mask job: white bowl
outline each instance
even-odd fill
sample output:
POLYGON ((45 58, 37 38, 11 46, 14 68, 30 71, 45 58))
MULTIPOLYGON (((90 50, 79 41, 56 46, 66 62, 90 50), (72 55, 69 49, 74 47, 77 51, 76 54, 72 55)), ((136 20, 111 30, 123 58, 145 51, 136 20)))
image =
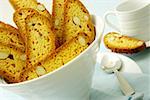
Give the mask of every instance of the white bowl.
POLYGON ((89 100, 89 90, 91 86, 92 81, 92 77, 94 69, 94 67, 96 63, 96 56, 99 50, 101 38, 102 33, 104 28, 104 24, 101 18, 97 16, 92 16, 96 29, 96 38, 92 44, 84 51, 78 56, 71 61, 66 64, 62 67, 61 67, 54 71, 48 74, 42 76, 38 78, 32 80, 19 83, 11 84, 0 84, 0 88, 1 87, 25 98, 28 100, 89 100))

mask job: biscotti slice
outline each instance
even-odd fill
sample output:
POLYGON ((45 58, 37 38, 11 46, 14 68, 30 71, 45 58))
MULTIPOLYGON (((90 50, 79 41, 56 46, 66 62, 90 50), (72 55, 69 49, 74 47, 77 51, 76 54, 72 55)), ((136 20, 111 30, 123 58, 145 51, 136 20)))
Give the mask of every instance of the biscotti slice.
POLYGON ((6 82, 11 83, 21 82, 20 81, 20 75, 22 72, 24 68, 25 70, 25 56, 24 52, 21 51, 17 48, 11 48, 7 46, 0 44, 0 77, 3 77, 4 78, 6 82))
POLYGON ((10 46, 14 46, 22 50, 23 52, 25 49, 25 47, 22 39, 19 34, 20 33, 16 33, 15 31, 4 28, 0 28, 0 43, 10 46))
POLYGON ((45 16, 50 20, 51 20, 51 16, 49 12, 47 10, 44 5, 37 2, 37 0, 9 0, 9 1, 14 8, 16 10, 24 8, 32 8, 36 10, 41 14, 45 16))
POLYGON ((53 0, 52 16, 52 28, 54 32, 56 35, 56 37, 58 41, 58 46, 56 47, 58 47, 63 44, 63 38, 64 24, 64 4, 66 0, 53 0))
POLYGON ((13 19, 18 28, 20 33, 24 40, 25 41, 27 41, 26 38, 27 37, 26 34, 25 19, 26 19, 28 15, 36 13, 39 13, 37 11, 31 8, 24 8, 16 10, 16 12, 14 14, 13 19))
POLYGON ((133 38, 126 36, 121 35, 115 32, 111 32, 107 34, 104 36, 104 42, 106 46, 107 47, 113 51, 113 52, 122 53, 128 53, 126 54, 131 53, 136 53, 145 49, 146 45, 145 45, 144 41, 133 38))
POLYGON ((50 24, 48 18, 40 14, 33 13, 35 14, 29 15, 26 19, 26 23, 27 39, 27 45, 26 49, 27 59, 27 66, 32 67, 30 66, 34 66, 37 63, 42 60, 53 51, 55 50, 55 34, 52 32, 51 27, 51 22, 50 24))
POLYGON ((6 29, 14 32, 18 37, 21 41, 19 42, 22 42, 21 45, 24 45, 24 42, 22 36, 21 38, 21 34, 20 34, 18 29, 8 24, 1 21, 0 22, 0 28, 6 29))
POLYGON ((66 41, 75 36, 77 36, 75 35, 79 32, 84 32, 88 35, 91 42, 94 40, 95 35, 95 31, 94 26, 91 19, 90 15, 88 11, 84 6, 79 0, 67 0, 65 4, 65 8, 64 8, 65 13, 64 17, 65 15, 65 21, 64 25, 65 27, 64 38, 65 40, 63 41, 66 41))
POLYGON ((88 36, 84 33, 78 33, 77 36, 66 42, 61 46, 54 51, 50 56, 47 56, 47 58, 40 62, 35 66, 29 69, 24 72, 23 73, 21 78, 23 81, 28 80, 32 80, 30 79, 36 78, 45 74, 53 71, 60 67, 61 67, 68 62, 72 60, 87 48, 89 45, 90 44, 88 36))

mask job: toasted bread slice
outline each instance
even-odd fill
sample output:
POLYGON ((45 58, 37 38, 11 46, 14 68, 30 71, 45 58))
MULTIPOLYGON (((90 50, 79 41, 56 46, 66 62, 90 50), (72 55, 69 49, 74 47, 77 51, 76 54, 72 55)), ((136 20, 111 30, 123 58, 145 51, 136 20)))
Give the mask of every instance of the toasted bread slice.
POLYGON ((10 29, 4 28, 0 28, 0 43, 10 46, 14 46, 22 50, 23 52, 25 49, 24 42, 23 41, 19 34, 20 33, 17 33, 14 31, 10 29))
POLYGON ((21 51, 17 48, 12 47, 11 49, 10 47, 0 44, 0 77, 2 77, 9 83, 15 83, 20 81, 20 75, 22 72, 24 68, 25 70, 25 61, 26 59, 24 57, 24 52, 21 51))
POLYGON ((64 24, 64 4, 66 0, 53 0, 52 16, 52 28, 54 32, 56 35, 56 37, 58 41, 58 46, 56 47, 58 47, 63 44, 63 38, 64 24))
POLYGON ((24 8, 16 10, 16 12, 14 14, 13 19, 18 28, 20 33, 24 40, 25 41, 27 41, 26 38, 27 37, 26 34, 25 19, 26 19, 28 15, 36 13, 39 13, 37 11, 31 8, 24 8))
POLYGON ((41 14, 45 16, 49 19, 51 20, 51 15, 50 14, 46 9, 44 5, 37 2, 37 0, 9 0, 9 1, 15 10, 17 10, 23 8, 32 8, 36 10, 41 14))
POLYGON ((113 51, 113 52, 122 53, 136 53, 144 49, 145 49, 146 45, 145 45, 144 41, 133 38, 126 36, 121 35, 115 32, 111 32, 107 34, 104 36, 104 42, 106 46, 107 47, 113 51))
POLYGON ((27 66, 31 67, 33 66, 37 63, 42 60, 53 51, 55 50, 55 34, 52 32, 51 27, 51 22, 50 24, 48 18, 40 14, 35 13, 31 15, 29 15, 26 19, 26 23, 27 39, 27 45, 26 49, 27 59, 27 66))
POLYGON ((89 45, 90 44, 88 36, 84 33, 81 33, 77 34, 77 36, 64 43, 63 45, 56 49, 56 51, 55 51, 49 56, 31 69, 26 70, 22 75, 21 79, 25 81, 26 80, 30 80, 34 78, 36 78, 45 74, 53 71, 60 67, 61 67, 65 64, 70 61, 77 56, 86 49, 89 45))
POLYGON ((64 22, 65 26, 64 24, 65 28, 64 37, 65 40, 63 41, 66 41, 75 36, 77 36, 75 35, 79 32, 84 32, 88 35, 91 42, 94 40, 95 34, 95 29, 93 23, 92 23, 90 15, 88 11, 84 6, 79 0, 67 0, 65 4, 64 11, 66 12, 64 13, 65 19, 65 24, 64 22))

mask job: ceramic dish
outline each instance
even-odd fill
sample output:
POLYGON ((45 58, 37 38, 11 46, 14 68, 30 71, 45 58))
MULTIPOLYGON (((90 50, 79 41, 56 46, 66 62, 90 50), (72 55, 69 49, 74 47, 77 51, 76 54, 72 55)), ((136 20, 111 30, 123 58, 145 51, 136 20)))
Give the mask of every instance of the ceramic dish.
POLYGON ((10 91, 18 95, 23 97, 28 100, 89 100, 90 88, 91 88, 92 78, 94 70, 94 67, 96 63, 96 56, 99 50, 101 38, 102 33, 104 28, 104 24, 101 18, 102 17, 94 16, 93 14, 92 18, 96 28, 96 38, 90 46, 78 56, 71 61, 66 64, 65 65, 50 73, 42 76, 38 78, 32 80, 19 83, 11 84, 0 84, 0 88, 1 86, 2 88, 10 91))

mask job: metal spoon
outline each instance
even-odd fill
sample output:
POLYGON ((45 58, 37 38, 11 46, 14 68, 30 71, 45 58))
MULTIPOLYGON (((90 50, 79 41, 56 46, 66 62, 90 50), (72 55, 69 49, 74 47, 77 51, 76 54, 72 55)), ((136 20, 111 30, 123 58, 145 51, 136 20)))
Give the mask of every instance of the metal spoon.
POLYGON ((103 70, 108 73, 115 73, 115 74, 117 77, 120 87, 122 91, 125 96, 130 96, 134 94, 136 92, 134 90, 130 85, 126 79, 122 76, 120 72, 118 72, 119 68, 120 70, 122 66, 122 62, 118 56, 114 55, 110 55, 112 54, 108 55, 104 55, 101 61, 101 65, 103 70))

